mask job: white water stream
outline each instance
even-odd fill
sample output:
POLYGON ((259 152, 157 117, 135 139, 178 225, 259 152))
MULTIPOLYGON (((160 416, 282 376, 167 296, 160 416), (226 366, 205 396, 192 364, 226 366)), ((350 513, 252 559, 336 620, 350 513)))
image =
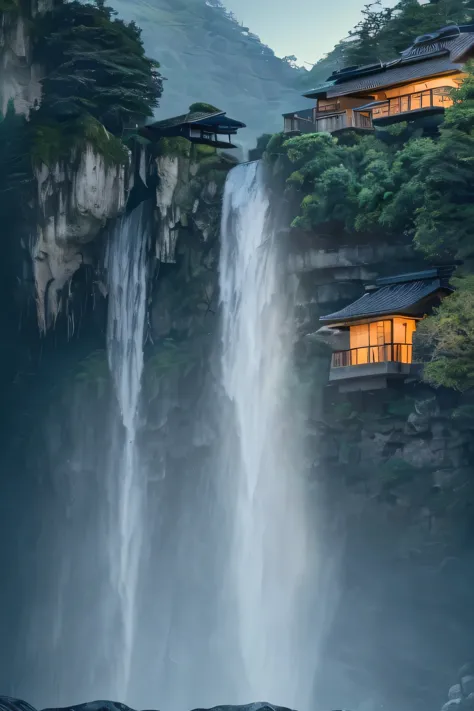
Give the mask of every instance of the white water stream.
POLYGON ((145 514, 146 481, 140 466, 136 442, 140 390, 143 367, 143 348, 146 307, 146 264, 147 236, 145 209, 143 204, 121 219, 111 236, 108 251, 108 280, 109 296, 107 346, 109 366, 113 377, 121 420, 113 438, 108 476, 110 515, 109 531, 111 572, 111 583, 118 599, 118 618, 111 623, 116 627, 114 638, 118 637, 116 650, 116 695, 122 700, 126 700, 129 686, 134 645, 134 631, 136 619, 136 600, 145 514))
POLYGON ((227 179, 223 208, 220 280, 223 321, 222 371, 224 388, 233 405, 234 433, 229 426, 229 436, 237 434, 238 444, 229 462, 228 495, 233 534, 228 573, 235 600, 234 628, 243 672, 239 681, 239 698, 231 701, 241 703, 263 699, 292 708, 309 708, 318 631, 308 632, 305 601, 313 555, 310 519, 307 514, 302 476, 302 448, 297 425, 299 413, 290 387, 293 343, 291 301, 280 266, 278 245, 274 238, 270 208, 261 164, 249 163, 233 169, 227 179))

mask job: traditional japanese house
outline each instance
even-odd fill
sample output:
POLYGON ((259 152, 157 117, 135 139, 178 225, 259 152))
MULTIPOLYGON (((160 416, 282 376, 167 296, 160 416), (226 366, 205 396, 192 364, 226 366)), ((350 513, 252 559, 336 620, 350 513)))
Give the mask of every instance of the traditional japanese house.
POLYGON ((440 303, 441 299, 452 291, 448 283, 453 268, 441 267, 424 271, 377 279, 374 286, 367 287, 363 296, 339 311, 321 317, 320 321, 336 335, 337 347, 342 349, 333 351, 329 381, 336 384, 343 393, 353 390, 372 390, 386 387, 395 380, 402 380, 418 374, 421 366, 413 361, 413 337, 419 321, 440 303))
POLYGON ((458 87, 465 75, 464 64, 474 57, 474 25, 446 27, 438 31, 417 37, 413 45, 401 53, 400 57, 392 61, 363 66, 353 66, 334 72, 326 81, 303 96, 316 100, 314 108, 284 115, 284 131, 288 133, 335 132, 346 129, 366 131, 400 121, 426 119, 443 113, 446 107, 452 105, 451 90, 458 87))
POLYGON ((227 117, 225 112, 218 111, 216 112, 193 112, 153 123, 139 129, 140 135, 154 142, 162 138, 181 137, 186 139, 193 143, 202 144, 224 149, 235 148, 232 142, 231 137, 236 135, 238 130, 246 127, 243 123, 227 117))

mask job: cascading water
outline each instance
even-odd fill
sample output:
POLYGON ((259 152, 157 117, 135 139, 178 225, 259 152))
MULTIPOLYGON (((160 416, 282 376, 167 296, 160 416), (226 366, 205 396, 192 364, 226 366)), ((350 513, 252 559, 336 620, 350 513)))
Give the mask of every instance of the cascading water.
POLYGON ((114 434, 108 474, 110 513, 109 542, 110 548, 111 582, 118 599, 118 624, 119 638, 117 642, 118 655, 116 670, 116 697, 126 700, 130 678, 136 617, 136 601, 141 549, 145 516, 144 510, 146 483, 141 471, 136 443, 140 389, 143 366, 143 346, 146 309, 147 237, 145 209, 143 203, 129 215, 122 218, 111 236, 108 249, 108 276, 109 296, 107 346, 109 366, 112 374, 122 421, 114 434))
POLYGON ((264 698, 275 703, 301 709, 309 708, 317 631, 312 629, 312 648, 308 643, 306 596, 315 551, 311 549, 311 527, 306 511, 302 475, 302 447, 295 424, 298 414, 290 386, 293 341, 291 307, 272 224, 269 199, 265 188, 263 167, 257 162, 233 168, 227 179, 223 206, 220 278, 223 325, 222 375, 224 388, 233 405, 231 423, 227 423, 222 445, 228 460, 227 494, 233 529, 228 571, 229 588, 235 603, 232 622, 240 660, 237 703, 264 698), (235 445, 229 444, 234 434, 238 437, 235 445))

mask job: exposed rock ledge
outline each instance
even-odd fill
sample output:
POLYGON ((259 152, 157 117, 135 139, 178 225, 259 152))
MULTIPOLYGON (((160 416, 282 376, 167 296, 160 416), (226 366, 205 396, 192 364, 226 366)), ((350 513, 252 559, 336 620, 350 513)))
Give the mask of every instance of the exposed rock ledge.
POLYGON ((108 221, 117 217, 125 210, 129 192, 132 186, 132 173, 127 166, 108 163, 104 157, 96 151, 91 144, 87 144, 80 154, 67 161, 61 161, 50 167, 43 164, 36 170, 38 211, 37 232, 32 239, 31 252, 35 280, 39 327, 44 332, 54 321, 58 314, 60 292, 81 264, 91 261, 88 246, 99 234, 108 221))

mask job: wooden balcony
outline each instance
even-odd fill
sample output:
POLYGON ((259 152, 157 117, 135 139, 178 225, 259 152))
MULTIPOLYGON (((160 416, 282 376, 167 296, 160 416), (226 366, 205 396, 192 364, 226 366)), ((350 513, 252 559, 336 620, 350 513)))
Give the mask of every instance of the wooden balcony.
POLYGON ((330 383, 338 386, 340 392, 367 391, 386 388, 395 381, 403 381, 409 378, 419 378, 422 366, 418 363, 412 363, 412 343, 387 343, 379 346, 360 347, 333 353, 329 379, 330 383))
POLYGON ((373 130, 372 121, 368 112, 363 113, 355 110, 349 111, 345 110, 341 111, 333 112, 320 111, 316 112, 312 109, 302 111, 284 115, 284 132, 291 135, 322 132, 335 133, 346 129, 369 130, 373 130))
POLYGON ((385 101, 374 102, 365 106, 372 112, 372 119, 375 124, 380 126, 387 125, 412 118, 414 119, 422 115, 441 113, 447 108, 453 104, 451 96, 452 87, 444 86, 391 98, 385 101))
POLYGON ((386 343, 382 345, 358 347, 342 351, 337 351, 333 353, 331 367, 334 368, 350 366, 355 366, 370 363, 391 362, 412 363, 412 343, 386 343))

